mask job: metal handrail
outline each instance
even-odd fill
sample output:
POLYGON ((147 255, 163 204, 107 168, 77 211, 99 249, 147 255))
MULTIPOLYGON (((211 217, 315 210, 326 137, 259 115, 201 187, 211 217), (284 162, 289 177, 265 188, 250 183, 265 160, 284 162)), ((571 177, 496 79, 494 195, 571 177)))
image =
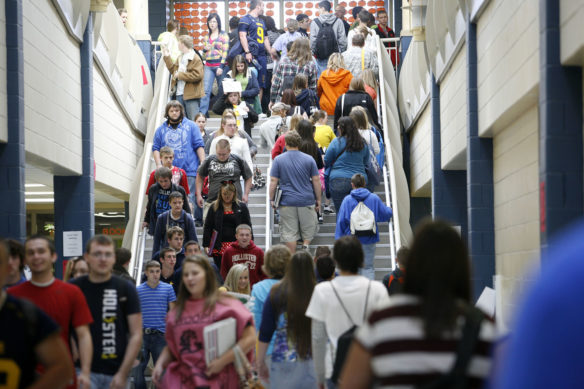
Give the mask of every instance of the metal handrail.
POLYGON ((151 44, 153 47, 153 52, 154 68, 156 69, 158 65, 158 62, 162 55, 162 51, 161 48, 162 42, 154 41, 152 41, 151 44), (159 59, 159 55, 160 53, 160 57, 159 59))
POLYGON ((137 287, 141 281, 141 277, 142 269, 144 261, 144 254, 146 241, 147 229, 145 226, 139 234, 138 240, 138 244, 140 248, 137 259, 134 265, 132 277, 133 277, 137 287))
POLYGON ((143 258, 146 236, 143 236, 143 243, 139 246, 140 233, 139 233, 145 208, 144 204, 149 167, 151 163, 152 149, 152 140, 157 127, 163 121, 164 113, 164 109, 168 101, 168 97, 170 84, 170 74, 165 64, 161 62, 157 68, 154 98, 151 104, 144 149, 141 166, 139 168, 138 186, 133 188, 132 197, 137 196, 132 219, 130 223, 132 223, 130 242, 130 250, 132 254, 129 267, 131 269, 135 268, 138 256, 143 258))
MULTIPOLYGON (((390 253, 392 270, 396 268, 396 246, 401 246, 401 242, 399 220, 399 207, 391 205, 397 204, 396 197, 397 194, 394 173, 393 159, 391 153, 392 149, 390 141, 386 131, 382 131, 385 145, 385 157, 386 163, 383 168, 386 203, 393 210, 393 216, 389 223, 390 253)), ((385 83, 383 71, 383 67, 384 61, 392 61, 387 52, 382 45, 382 41, 395 41, 399 43, 399 38, 387 38, 381 39, 376 35, 377 51, 377 56, 379 72, 379 103, 381 106, 381 112, 382 124, 384 128, 389 129, 388 121, 387 103, 384 91, 385 83)))
MULTIPOLYGON (((390 60, 391 58, 391 52, 395 52, 396 57, 399 62, 399 58, 401 50, 401 40, 398 36, 394 38, 379 38, 382 44, 387 42, 394 43, 395 43, 395 46, 391 47, 391 46, 386 48, 387 52, 390 56, 390 60)), ((397 63, 394 67, 394 72, 396 76, 396 80, 397 78, 398 72, 398 68, 397 63)))
POLYGON ((270 157, 270 159, 266 176, 266 184, 268 185, 265 205, 266 209, 265 232, 265 249, 266 253, 270 247, 272 242, 273 224, 274 215, 273 214, 273 208, 271 207, 270 192, 269 187, 270 189, 270 176, 269 176, 271 169, 272 165, 272 161, 270 157))

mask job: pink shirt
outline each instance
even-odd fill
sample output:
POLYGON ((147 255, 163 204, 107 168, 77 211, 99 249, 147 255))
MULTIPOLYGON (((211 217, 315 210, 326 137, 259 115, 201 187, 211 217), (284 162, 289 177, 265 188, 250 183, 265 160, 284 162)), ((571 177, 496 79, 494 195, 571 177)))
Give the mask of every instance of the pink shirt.
POLYGON ((209 377, 205 375, 206 366, 204 352, 204 345, 203 330, 205 326, 229 317, 235 318, 237 322, 237 339, 240 339, 245 328, 249 325, 253 325, 252 315, 238 300, 229 298, 223 298, 216 304, 213 311, 204 314, 204 299, 187 301, 180 319, 176 321, 176 308, 167 314, 166 337, 167 344, 172 354, 177 359, 170 363, 162 379, 162 388, 184 388, 207 387, 211 389, 239 389, 239 379, 232 363, 222 370, 219 374, 209 377))

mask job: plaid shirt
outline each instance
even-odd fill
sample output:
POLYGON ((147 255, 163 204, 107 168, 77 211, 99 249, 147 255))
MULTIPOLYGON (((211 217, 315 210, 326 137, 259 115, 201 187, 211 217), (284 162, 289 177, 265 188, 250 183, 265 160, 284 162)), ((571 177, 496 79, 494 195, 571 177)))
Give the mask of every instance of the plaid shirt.
POLYGON ((286 56, 284 56, 279 62, 274 72, 271 89, 271 101, 274 102, 279 101, 284 91, 284 81, 288 78, 293 79, 297 73, 303 73, 308 79, 308 88, 316 92, 317 80, 316 64, 311 60, 301 67, 286 56))

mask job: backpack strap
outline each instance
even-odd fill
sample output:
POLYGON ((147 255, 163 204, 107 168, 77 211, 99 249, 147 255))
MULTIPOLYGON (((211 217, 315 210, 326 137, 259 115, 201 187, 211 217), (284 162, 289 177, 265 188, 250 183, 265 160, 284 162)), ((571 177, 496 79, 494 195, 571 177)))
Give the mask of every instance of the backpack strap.
POLYGON ((344 115, 344 107, 345 97, 346 93, 344 93, 341 98, 341 117, 345 116, 344 115))
MULTIPOLYGON (((332 280, 330 283, 333 290, 345 313, 349 319, 353 327, 355 324, 350 315, 348 311, 343 303, 334 286, 332 280)), ((368 291, 367 294, 369 291, 368 289, 368 291)))
POLYGON ((368 286, 366 294, 365 304, 363 316, 363 323, 365 323, 366 319, 367 308, 368 304, 368 298, 370 290, 371 282, 371 280, 369 280, 368 286))
POLYGON ((466 376, 467 370, 479 337, 482 322, 485 316, 479 309, 470 306, 465 309, 465 322, 461 338, 458 345, 455 364, 451 371, 447 374, 455 377, 459 380, 462 380, 466 376))
POLYGON ((320 29, 321 29, 323 25, 321 21, 317 18, 314 19, 314 20, 317 25, 319 28, 320 29))

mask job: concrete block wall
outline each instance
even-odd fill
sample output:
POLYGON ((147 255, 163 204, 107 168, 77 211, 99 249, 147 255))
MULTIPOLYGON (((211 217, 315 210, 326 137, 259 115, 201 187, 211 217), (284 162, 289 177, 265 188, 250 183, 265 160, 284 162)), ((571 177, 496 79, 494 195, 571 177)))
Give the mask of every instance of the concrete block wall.
POLYGON ((70 36, 51 2, 47 1, 24 1, 23 6, 24 57, 25 131, 26 142, 25 147, 27 152, 40 157, 48 163, 53 164, 75 174, 81 174, 81 92, 79 43, 70 36))
POLYGON ((514 111, 523 110, 537 103, 537 91, 539 80, 539 0, 519 0, 513 1, 491 0, 477 22, 478 81, 479 131, 480 136, 491 136, 494 130, 505 127, 515 115, 514 111))
POLYGON ((0 80, 2 80, 0 83, 0 142, 7 142, 7 103, 6 74, 6 30, 5 25, 6 21, 5 16, 5 0, 0 0, 0 26, 2 26, 0 29, 0 80))
POLYGON ((450 69, 443 79, 440 84, 440 100, 441 144, 441 168, 447 170, 466 170, 467 118, 467 86, 466 63, 466 46, 463 46, 454 60, 450 69))
POLYGON ((513 306, 531 280, 531 276, 539 267, 540 238, 539 229, 538 146, 538 107, 534 106, 515 117, 512 124, 498 132, 493 139, 493 174, 494 186, 496 273, 502 278, 502 286, 503 300, 508 303, 507 312, 514 311, 513 306))
POLYGON ((584 23, 581 22, 584 20, 584 3, 580 1, 568 0, 560 0, 560 24, 561 28, 560 41, 561 39, 560 56, 563 65, 582 65, 584 62, 584 23))
POLYGON ((95 146, 96 182, 101 183, 114 189, 129 195, 137 163, 143 151, 143 138, 137 132, 133 131, 127 119, 106 83, 101 71, 94 67, 93 77, 94 85, 94 120, 95 132, 94 136, 95 146))
POLYGON ((420 116, 414 127, 406 136, 410 136, 410 170, 411 174, 410 187, 410 192, 412 197, 431 197, 431 181, 432 177, 431 156, 431 109, 429 103, 420 116))

